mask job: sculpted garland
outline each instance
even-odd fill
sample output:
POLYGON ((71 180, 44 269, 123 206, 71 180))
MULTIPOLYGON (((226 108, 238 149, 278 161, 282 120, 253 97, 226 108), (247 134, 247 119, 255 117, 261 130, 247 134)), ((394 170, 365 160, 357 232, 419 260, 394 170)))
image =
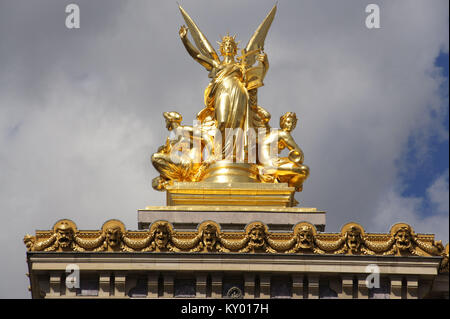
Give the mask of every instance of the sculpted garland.
POLYGON ((25 235, 24 242, 29 251, 44 251, 49 252, 72 251, 80 252, 84 251, 99 252, 103 251, 118 252, 168 252, 191 253, 254 253, 323 254, 370 255, 413 256, 443 256, 441 271, 448 271, 448 245, 444 248, 441 241, 435 241, 433 235, 426 235, 416 234, 409 224, 400 223, 393 225, 388 234, 366 234, 362 226, 356 223, 349 223, 343 226, 340 234, 332 233, 317 233, 315 226, 307 222, 302 222, 294 226, 293 231, 289 233, 269 232, 267 225, 260 222, 255 222, 248 224, 243 232, 222 232, 219 224, 212 221, 205 221, 198 226, 197 232, 185 232, 174 231, 172 225, 166 221, 155 221, 150 227, 148 231, 127 231, 123 223, 118 220, 110 220, 105 222, 100 231, 79 231, 73 221, 66 219, 57 222, 51 231, 37 231, 35 236, 25 235))

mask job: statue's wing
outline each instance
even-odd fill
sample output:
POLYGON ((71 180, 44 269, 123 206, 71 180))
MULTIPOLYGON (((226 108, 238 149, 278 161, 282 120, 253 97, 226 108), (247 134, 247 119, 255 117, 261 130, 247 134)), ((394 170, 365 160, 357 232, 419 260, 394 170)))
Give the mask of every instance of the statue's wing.
POLYGON ((185 21, 190 32, 197 47, 202 54, 207 57, 219 62, 220 61, 216 52, 212 46, 207 39, 184 9, 180 5, 179 7, 180 11, 185 21))
MULTIPOLYGON (((259 26, 248 43, 245 49, 245 53, 248 53, 252 51, 259 50, 264 50, 264 42, 269 29, 275 16, 277 6, 275 5, 263 21, 259 26)), ((245 61, 247 66, 251 66, 255 63, 256 59, 256 54, 251 53, 246 56, 245 61)))

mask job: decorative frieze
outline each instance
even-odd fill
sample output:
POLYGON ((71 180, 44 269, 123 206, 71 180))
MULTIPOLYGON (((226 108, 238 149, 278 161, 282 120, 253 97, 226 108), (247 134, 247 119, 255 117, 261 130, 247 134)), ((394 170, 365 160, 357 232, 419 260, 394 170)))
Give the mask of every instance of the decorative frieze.
POLYGON ((139 231, 128 231, 120 220, 107 220, 100 230, 83 231, 78 229, 74 222, 65 218, 55 223, 52 230, 44 231, 37 231, 35 236, 25 235, 24 242, 29 251, 36 251, 57 252, 64 251, 85 252, 117 251, 126 252, 167 252, 206 253, 210 252, 233 253, 303 254, 381 255, 406 256, 442 256, 441 272, 448 272, 448 243, 445 249, 440 241, 434 241, 434 235, 422 234, 416 234, 410 225, 403 223, 398 223, 392 226, 389 233, 383 234, 370 234, 365 232, 362 226, 356 223, 348 223, 343 226, 340 233, 318 233, 314 225, 307 222, 301 222, 295 225, 292 232, 270 232, 267 226, 261 222, 253 222, 247 225, 242 232, 222 232, 219 224, 213 221, 205 221, 198 225, 197 231, 175 231, 171 223, 161 220, 152 223, 149 230, 139 231))

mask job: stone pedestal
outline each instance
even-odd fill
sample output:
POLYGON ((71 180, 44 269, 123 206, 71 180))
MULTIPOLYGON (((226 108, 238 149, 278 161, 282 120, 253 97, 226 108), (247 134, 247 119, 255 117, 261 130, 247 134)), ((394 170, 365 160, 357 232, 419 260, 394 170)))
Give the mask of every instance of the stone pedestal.
POLYGON ((138 211, 138 228, 141 230, 148 229, 151 223, 158 220, 166 220, 170 222, 176 230, 196 230, 198 225, 203 221, 210 220, 217 222, 223 231, 242 231, 246 225, 254 221, 260 221, 267 225, 271 231, 291 231, 294 225, 303 221, 309 222, 314 225, 318 231, 324 231, 325 227, 326 213, 315 208, 289 207, 284 208, 278 207, 260 207, 256 206, 252 207, 222 206, 218 207, 210 206, 199 207, 185 206, 150 206, 138 211))
POLYGON ((176 230, 195 230, 200 223, 207 220, 211 220, 219 224, 224 231, 242 231, 247 224, 256 221, 262 222, 268 226, 271 231, 291 231, 294 225, 300 222, 309 222, 314 225, 318 231, 325 231, 326 213, 315 208, 299 207, 294 207, 297 203, 294 198, 295 189, 284 183, 276 184, 252 183, 211 183, 207 182, 193 183, 177 183, 167 188, 167 206, 149 206, 144 209, 138 210, 138 226, 140 230, 147 229, 153 221, 162 220, 170 221, 176 230))

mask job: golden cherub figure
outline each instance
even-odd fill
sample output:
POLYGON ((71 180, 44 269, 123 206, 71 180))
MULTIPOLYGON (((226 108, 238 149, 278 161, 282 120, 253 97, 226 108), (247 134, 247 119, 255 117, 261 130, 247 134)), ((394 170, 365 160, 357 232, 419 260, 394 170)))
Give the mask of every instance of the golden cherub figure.
POLYGON ((261 149, 259 153, 259 160, 261 164, 260 169, 260 177, 263 182, 284 182, 293 187, 298 191, 302 191, 303 182, 309 175, 309 167, 303 164, 304 156, 303 152, 291 135, 291 131, 295 129, 297 122, 297 118, 295 112, 288 112, 280 118, 280 126, 281 130, 272 130, 268 132, 262 141, 259 141, 258 145, 261 149), (273 152, 271 152, 271 145, 277 144, 278 152, 279 153, 286 148, 290 151, 287 157, 274 156, 273 152))
POLYGON ((179 181, 183 181, 194 182, 200 180, 205 169, 208 165, 210 161, 202 159, 202 150, 205 144, 212 150, 213 147, 211 138, 201 138, 201 135, 197 137, 194 133, 193 126, 181 125, 182 117, 178 112, 164 112, 164 116, 166 123, 166 128, 176 134, 174 139, 167 138, 166 144, 159 147, 157 152, 153 154, 151 160, 153 165, 161 175, 152 180, 152 187, 157 190, 164 190, 166 186, 171 184, 174 180, 179 181), (193 141, 197 138, 201 140, 196 143, 193 141))

